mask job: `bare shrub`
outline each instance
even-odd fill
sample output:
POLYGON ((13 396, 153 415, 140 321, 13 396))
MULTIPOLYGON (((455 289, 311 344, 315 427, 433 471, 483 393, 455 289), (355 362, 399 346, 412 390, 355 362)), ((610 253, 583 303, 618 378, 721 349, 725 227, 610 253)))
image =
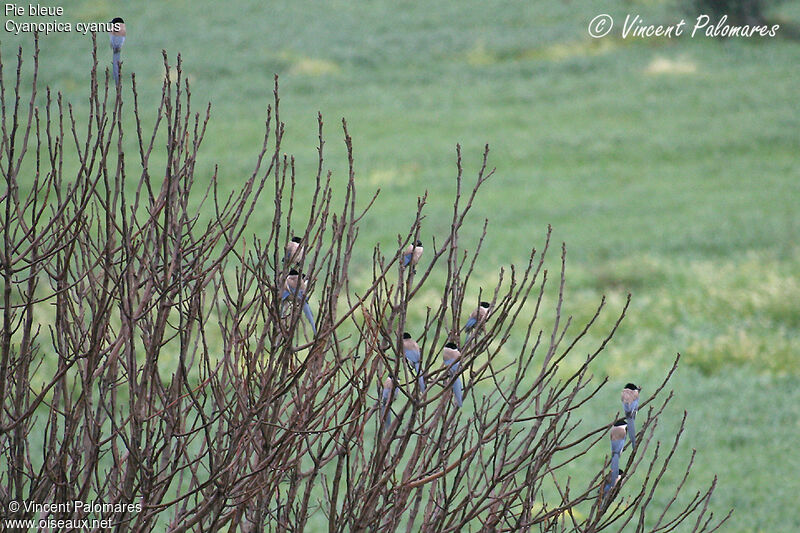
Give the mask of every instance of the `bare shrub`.
MULTIPOLYGON (((584 358, 573 351, 605 307, 601 300, 592 319, 568 337, 571 319, 562 315, 566 252, 562 246, 555 309, 541 305, 549 279, 544 267, 550 233, 524 266, 501 272, 497 286, 480 297, 491 303, 491 313, 464 337, 462 319, 478 304, 464 299, 481 254, 483 239, 471 254, 459 246, 459 235, 477 195, 492 175, 486 150, 474 184, 466 185, 458 149, 455 197, 449 233, 426 242, 423 258, 415 268, 401 266, 399 252, 374 249, 371 282, 357 286, 349 277, 359 226, 374 197, 358 210, 352 143, 343 120, 349 174, 334 203, 332 173, 324 171, 323 120, 319 118, 319 164, 313 185, 297 182, 293 158, 283 155, 277 84, 253 170, 235 194, 220 196, 216 173, 205 190, 195 191, 195 166, 210 112, 195 113, 179 57, 172 79, 166 75, 152 133, 144 131, 135 75, 117 87, 99 78, 95 53, 87 117, 79 118, 58 93, 39 94, 37 46, 30 95, 23 98, 21 48, 14 78, 2 69, 2 171, 6 186, 2 199, 2 340, 0 344, 0 496, 7 518, 75 520, 86 517, 108 519, 118 531, 304 530, 312 519, 326 522, 330 531, 363 530, 449 531, 463 528, 491 530, 598 531, 630 525, 638 531, 712 531, 718 527, 707 508, 716 480, 683 507, 651 505, 658 488, 677 495, 684 485, 660 487, 683 428, 672 443, 657 442, 653 433, 672 395, 661 386, 643 403, 637 451, 622 455, 627 476, 606 500, 597 497, 609 464, 590 464, 583 457, 592 446, 607 446, 608 425, 579 425, 581 408, 594 399, 605 383, 593 380, 589 368, 615 333, 627 306, 603 342, 584 358), (89 515, 75 508, 7 513, 10 501, 56 503, 77 501, 117 504, 89 515), (435 270, 445 273, 438 305, 423 309, 424 322, 411 324, 408 313, 435 270), (408 329, 419 342, 425 393, 404 359, 402 333, 408 329), (442 362, 441 349, 450 340, 460 347, 459 371, 451 374, 442 362), (577 484, 564 474, 566 466, 580 461, 596 474, 589 483, 577 484), (255 211, 272 209, 272 222, 253 235, 248 223, 255 211), (305 292, 284 293, 291 269, 305 274, 305 292), (284 258, 284 247, 293 235, 301 238, 306 254, 284 258), (450 391, 456 378, 464 381, 464 408, 457 409, 450 391), (584 361, 577 372, 567 375, 558 368, 568 357, 584 361), (295 190, 311 186, 314 192, 309 204, 297 205, 295 190), (539 313, 553 313, 553 329, 541 330, 539 313), (126 134, 139 140, 135 154, 123 150, 126 134), (512 336, 525 338, 515 355, 506 347, 512 336), (305 302, 314 313, 315 334, 302 310, 305 302), (122 105, 124 91, 132 91, 133 107, 122 105), (381 400, 386 376, 391 376, 385 402, 381 400)), ((419 199, 415 221, 398 240, 398 250, 423 237, 425 197, 419 199)))

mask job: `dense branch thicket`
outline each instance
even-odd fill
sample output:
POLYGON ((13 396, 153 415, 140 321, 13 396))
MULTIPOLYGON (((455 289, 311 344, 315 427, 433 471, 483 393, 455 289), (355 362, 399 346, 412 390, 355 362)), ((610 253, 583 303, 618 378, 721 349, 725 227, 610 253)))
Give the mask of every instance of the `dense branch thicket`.
POLYGON ((29 96, 24 96, 22 48, 11 80, 4 64, 0 76, 2 127, 2 338, 0 342, 0 498, 5 519, 109 519, 116 531, 302 530, 324 522, 329 531, 581 530, 712 531, 718 527, 707 508, 716 481, 684 505, 652 505, 657 489, 676 495, 685 485, 660 487, 683 428, 671 442, 657 442, 654 431, 671 397, 662 384, 643 404, 636 451, 622 455, 626 475, 605 498, 598 496, 610 463, 584 465, 597 475, 579 485, 563 472, 595 445, 607 448, 609 424, 580 430, 580 411, 604 386, 591 377, 590 367, 614 334, 615 326, 595 351, 584 356, 573 353, 605 305, 577 333, 567 336, 571 320, 561 315, 564 290, 564 248, 553 310, 542 302, 549 279, 544 264, 550 236, 523 267, 501 272, 497 286, 480 296, 490 304, 488 316, 464 333, 464 318, 479 303, 465 299, 484 241, 470 254, 458 242, 476 196, 492 175, 485 152, 474 186, 465 186, 459 152, 450 233, 428 241, 423 237, 425 197, 419 199, 415 221, 398 240, 398 250, 422 240, 425 252, 418 264, 407 264, 401 252, 374 250, 370 283, 355 283, 349 274, 359 226, 374 197, 358 209, 352 143, 343 120, 349 176, 334 196, 332 174, 325 171, 320 115, 317 176, 296 181, 294 159, 283 154, 277 83, 252 173, 231 196, 218 194, 216 173, 205 190, 195 190, 195 162, 209 119, 209 108, 195 114, 180 62, 165 79, 153 131, 144 131, 135 75, 117 87, 98 77, 96 52, 90 80, 88 117, 77 117, 60 95, 38 90, 38 46, 29 96), (60 503, 77 501, 121 504, 89 512, 70 507, 9 512, 9 502, 60 503), (434 270, 444 277, 438 304, 410 315, 422 288, 432 286, 434 270), (420 344, 419 374, 407 364, 402 344, 405 330, 420 344), (247 224, 256 210, 273 212, 271 225, 253 230, 247 224), (446 367, 440 354, 449 341, 461 350, 457 364, 446 367), (577 372, 567 375, 558 368, 567 357, 584 361, 577 372), (314 191, 310 202, 299 205, 294 193, 299 186, 314 191), (302 251, 285 257, 285 245, 296 236, 302 251), (125 135, 138 139, 138 151, 125 153, 125 135), (463 383, 464 406, 459 409, 452 389, 463 383), (511 354, 510 337, 523 336, 522 348, 511 354), (552 313, 552 328, 539 328, 542 313, 552 313), (123 91, 133 95, 132 107, 124 105, 123 91))

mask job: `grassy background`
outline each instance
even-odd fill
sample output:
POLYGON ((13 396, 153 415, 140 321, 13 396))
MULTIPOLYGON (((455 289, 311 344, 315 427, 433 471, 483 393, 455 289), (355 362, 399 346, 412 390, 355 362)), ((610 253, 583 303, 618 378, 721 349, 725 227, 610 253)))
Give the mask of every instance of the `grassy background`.
MULTIPOLYGON (((339 119, 346 116, 354 140, 357 172, 362 194, 380 187, 382 194, 361 230, 363 258, 376 241, 389 250, 411 221, 417 196, 430 193, 426 235, 445 230, 454 188, 454 144, 462 143, 468 177, 477 170, 483 145, 488 142, 497 174, 478 201, 464 243, 474 246, 485 216, 490 219, 489 236, 477 278, 490 286, 499 266, 523 262, 531 246, 540 245, 546 224, 553 224, 555 243, 568 243, 568 311, 580 319, 589 317, 602 294, 608 295, 611 309, 592 339, 602 338, 630 290, 634 300, 619 334, 595 369, 599 376, 608 375, 613 385, 583 415, 596 426, 618 408, 618 388, 628 380, 654 386, 678 351, 684 360, 673 384, 677 394, 670 417, 673 430, 684 409, 690 414, 682 451, 699 450, 689 493, 719 476, 720 484, 712 503, 715 513, 736 512, 724 531, 791 531, 799 529, 800 460, 792 445, 800 440, 800 364, 796 360, 800 345, 800 158, 798 42, 786 38, 719 41, 708 39, 620 39, 618 29, 626 13, 638 13, 649 22, 674 23, 686 15, 672 2, 645 1, 614 4, 592 1, 560 4, 540 1, 514 3, 468 0, 446 6, 425 2, 283 2, 279 5, 184 0, 160 4, 82 1, 66 4, 64 21, 103 21, 119 14, 128 22, 123 71, 136 73, 142 101, 155 108, 163 74, 160 50, 182 54, 197 106, 213 102, 212 119, 199 167, 199 182, 218 164, 225 186, 235 187, 250 173, 258 149, 274 73, 280 74, 286 151, 297 155, 300 185, 309 184, 316 165, 316 112, 326 116, 328 165, 341 180, 346 169, 339 119), (593 15, 612 13, 618 25, 607 39, 589 40, 585 29, 593 15)), ((84 113, 90 39, 71 34, 42 37, 41 81, 57 88, 84 113)), ((31 37, 1 33, 3 57, 7 62, 18 44, 30 49, 31 37)), ((769 15, 785 24, 800 24, 800 6, 787 3, 769 15)), ((272 216, 266 201, 254 227, 272 216)), ((111 61, 104 36, 99 37, 102 59, 111 61)))

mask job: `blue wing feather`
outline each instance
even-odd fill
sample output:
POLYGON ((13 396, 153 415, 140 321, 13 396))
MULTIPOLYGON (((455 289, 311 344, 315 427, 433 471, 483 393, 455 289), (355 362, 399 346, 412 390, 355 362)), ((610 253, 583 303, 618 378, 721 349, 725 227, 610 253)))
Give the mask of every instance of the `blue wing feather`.
POLYGON ((627 434, 631 442, 631 446, 635 449, 636 444, 635 439, 636 432, 635 427, 635 418, 637 410, 638 410, 639 402, 638 398, 629 403, 623 402, 623 408, 625 415, 627 426, 627 434))

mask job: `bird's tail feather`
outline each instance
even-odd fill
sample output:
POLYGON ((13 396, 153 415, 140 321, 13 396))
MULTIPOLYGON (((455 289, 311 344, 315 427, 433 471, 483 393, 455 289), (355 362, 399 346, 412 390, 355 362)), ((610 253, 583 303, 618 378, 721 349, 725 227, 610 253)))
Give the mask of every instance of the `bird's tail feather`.
POLYGON ((119 68, 120 60, 120 52, 114 50, 113 55, 112 63, 113 75, 116 85, 120 83, 120 66, 119 68))
POLYGON ((635 417, 631 416, 632 417, 626 417, 627 429, 628 434, 631 445, 634 450, 636 446, 636 442, 635 438, 636 434, 635 425, 635 417))
POLYGON ((614 480, 616 480, 619 474, 619 461, 620 457, 619 454, 613 453, 611 460, 611 483, 613 484, 614 480))
POLYGON ((382 426, 382 432, 386 432, 391 424, 392 420, 392 414, 388 397, 384 396, 379 402, 380 413, 380 423, 382 426))
POLYGON ((420 388, 420 392, 425 392, 425 384, 424 379, 421 373, 421 365, 419 361, 415 362, 412 362, 412 365, 415 371, 418 376, 418 381, 420 388))
POLYGON ((457 406, 461 408, 463 404, 463 388, 462 379, 459 375, 455 380, 453 384, 453 390, 457 406))
POLYGON ((311 327, 315 336, 317 332, 312 311, 308 303, 304 301, 303 308, 303 312, 307 319, 311 327))

